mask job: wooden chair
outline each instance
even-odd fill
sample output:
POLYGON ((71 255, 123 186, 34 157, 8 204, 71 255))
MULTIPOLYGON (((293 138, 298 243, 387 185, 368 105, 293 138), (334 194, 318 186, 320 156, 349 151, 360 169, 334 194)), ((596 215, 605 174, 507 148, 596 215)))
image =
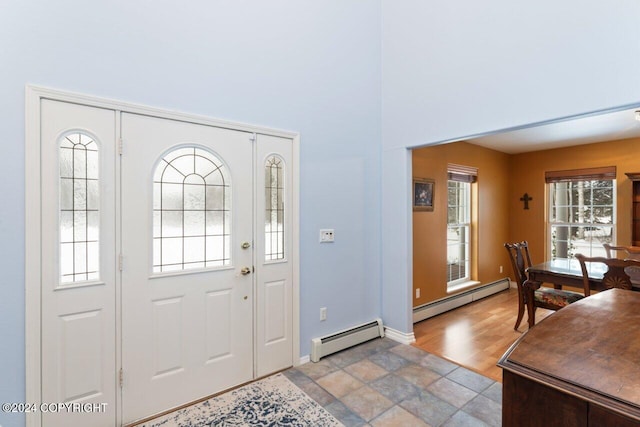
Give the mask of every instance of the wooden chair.
POLYGON ((605 289, 617 288, 631 290, 634 283, 640 284, 640 260, 597 257, 587 257, 581 254, 576 254, 575 257, 580 263, 581 268, 585 285, 588 286, 589 281, 588 270, 585 262, 599 262, 607 265, 607 271, 603 274, 602 287, 605 289))
POLYGON ((513 330, 517 330, 523 318, 525 306, 527 307, 529 328, 533 327, 535 323, 535 311, 537 307, 553 310, 558 310, 589 295, 589 287, 587 282, 584 295, 577 292, 552 288, 540 287, 541 283, 529 281, 526 270, 532 265, 526 240, 518 243, 505 243, 504 245, 509 254, 516 281, 518 292, 518 316, 513 330))
POLYGON ((612 252, 615 251, 623 252, 626 254, 625 259, 640 259, 640 247, 636 246, 615 246, 605 243, 603 246, 606 252, 607 258, 617 258, 614 256, 612 256, 612 252))

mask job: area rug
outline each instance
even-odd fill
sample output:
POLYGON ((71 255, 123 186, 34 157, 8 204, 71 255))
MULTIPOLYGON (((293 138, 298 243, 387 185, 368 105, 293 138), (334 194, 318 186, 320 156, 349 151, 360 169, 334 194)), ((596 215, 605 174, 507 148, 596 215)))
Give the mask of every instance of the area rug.
POLYGON ((257 426, 310 427, 338 427, 342 425, 339 421, 285 377, 282 373, 254 382, 234 390, 141 424, 140 427, 224 427, 257 426))

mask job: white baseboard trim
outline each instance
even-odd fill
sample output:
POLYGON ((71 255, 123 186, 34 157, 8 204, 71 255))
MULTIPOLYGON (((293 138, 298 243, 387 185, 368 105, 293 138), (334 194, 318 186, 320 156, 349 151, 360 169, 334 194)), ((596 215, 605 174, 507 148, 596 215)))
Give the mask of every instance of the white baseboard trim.
POLYGON ((385 336, 394 341, 407 345, 414 343, 416 341, 415 336, 413 332, 407 333, 401 332, 392 328, 385 326, 385 336))
POLYGON ((297 364, 293 366, 299 366, 310 362, 310 355, 304 355, 306 356, 301 356, 297 364))
POLYGON ((413 310, 413 322, 415 323, 459 307, 501 291, 508 289, 511 285, 509 278, 504 278, 477 288, 449 297, 418 307, 413 310))

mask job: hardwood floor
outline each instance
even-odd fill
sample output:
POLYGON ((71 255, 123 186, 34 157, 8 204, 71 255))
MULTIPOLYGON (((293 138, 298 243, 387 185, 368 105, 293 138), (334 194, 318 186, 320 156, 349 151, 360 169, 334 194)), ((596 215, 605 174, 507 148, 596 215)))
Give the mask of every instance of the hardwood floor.
MULTIPOLYGON (((434 317, 414 324, 415 346, 470 369, 502 383, 502 370, 496 366, 498 360, 515 340, 519 338, 527 329, 526 312, 518 331, 513 330, 517 314, 517 290, 512 288, 507 290, 434 317)), ((546 309, 536 309, 536 323, 554 312, 546 309)))

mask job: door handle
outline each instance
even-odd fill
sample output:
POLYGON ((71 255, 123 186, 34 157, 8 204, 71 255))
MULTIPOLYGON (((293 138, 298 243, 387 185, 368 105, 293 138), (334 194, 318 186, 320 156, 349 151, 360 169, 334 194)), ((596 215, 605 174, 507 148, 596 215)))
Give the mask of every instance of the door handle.
POLYGON ((240 272, 243 275, 247 275, 251 273, 251 269, 248 267, 243 267, 240 272))

